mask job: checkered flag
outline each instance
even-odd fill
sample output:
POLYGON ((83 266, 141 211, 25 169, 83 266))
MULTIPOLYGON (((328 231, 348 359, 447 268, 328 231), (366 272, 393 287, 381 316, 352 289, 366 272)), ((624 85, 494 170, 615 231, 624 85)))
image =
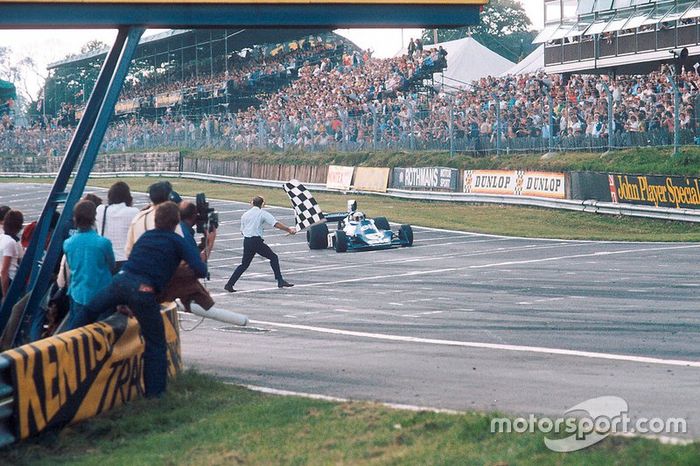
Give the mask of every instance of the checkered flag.
POLYGON ((292 203, 295 214, 296 227, 297 231, 307 228, 314 224, 324 221, 324 216, 313 195, 308 191, 306 187, 297 180, 291 180, 284 184, 284 188, 292 203))

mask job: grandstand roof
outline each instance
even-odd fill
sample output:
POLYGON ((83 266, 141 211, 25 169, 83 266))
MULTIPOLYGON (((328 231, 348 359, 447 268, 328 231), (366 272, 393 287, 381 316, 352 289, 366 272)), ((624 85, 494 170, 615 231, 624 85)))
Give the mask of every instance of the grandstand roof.
MULTIPOLYGON (((312 29, 231 29, 227 37, 227 41, 231 51, 238 51, 258 45, 268 43, 280 43, 312 35, 331 31, 328 29, 322 29, 314 28, 312 29)), ((175 29, 145 37, 139 42, 139 48, 146 44, 155 44, 166 41, 174 37, 183 36, 190 34, 195 34, 195 30, 191 29, 175 29)), ((71 57, 49 64, 46 69, 53 69, 67 64, 76 63, 96 57, 106 55, 107 49, 100 51, 96 51, 71 57)))
POLYGON ((534 43, 544 43, 549 41, 582 36, 589 36, 626 30, 684 19, 691 19, 700 18, 700 1, 694 0, 665 0, 661 1, 649 0, 580 0, 577 8, 578 20, 566 20, 559 23, 548 24, 535 39, 534 43))
POLYGON ((528 74, 544 71, 545 67, 544 54, 544 45, 540 45, 537 49, 505 72, 500 75, 502 76, 528 74))
POLYGON ((461 27, 479 23, 479 10, 488 0, 283 0, 278 1, 228 0, 213 1, 199 0, 103 0, 88 1, 67 0, 15 0, 1 2, 0 28, 114 28, 118 27, 185 28, 315 27, 324 28, 392 27, 461 27))
POLYGON ((429 48, 442 47, 448 52, 447 61, 448 66, 444 72, 445 84, 456 87, 463 87, 476 80, 489 76, 498 76, 515 65, 514 63, 489 49, 471 37, 467 37, 462 39, 440 43, 429 48))

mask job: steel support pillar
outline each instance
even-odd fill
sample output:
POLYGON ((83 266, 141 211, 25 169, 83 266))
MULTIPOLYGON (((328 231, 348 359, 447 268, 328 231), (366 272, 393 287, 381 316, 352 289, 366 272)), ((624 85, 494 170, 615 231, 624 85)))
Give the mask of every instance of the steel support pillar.
POLYGON ((23 317, 15 332, 14 344, 40 339, 44 315, 39 306, 52 281, 52 276, 62 252, 62 244, 72 225, 72 213, 74 205, 80 200, 92 169, 136 48, 144 28, 121 27, 114 44, 106 58, 82 118, 77 127, 39 219, 34 235, 0 310, 0 329, 5 329, 14 306, 24 294, 29 294, 23 317), (51 220, 62 204, 60 215, 46 251, 44 247, 48 237, 51 220), (69 191, 68 182, 77 165, 77 172, 69 191))

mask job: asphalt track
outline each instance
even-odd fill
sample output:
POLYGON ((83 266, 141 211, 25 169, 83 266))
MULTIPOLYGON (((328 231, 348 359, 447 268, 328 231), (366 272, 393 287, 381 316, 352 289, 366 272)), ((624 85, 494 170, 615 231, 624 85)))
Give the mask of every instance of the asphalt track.
MULTIPOLYGON (((185 363, 237 383, 322 395, 459 410, 498 411, 511 414, 560 416, 570 407, 591 398, 614 394, 628 401, 630 417, 686 418, 689 436, 700 437, 700 320, 696 297, 700 287, 700 244, 599 242, 522 239, 414 227, 415 247, 384 251, 338 254, 331 250, 309 251, 304 235, 290 236, 276 230, 266 233, 266 242, 279 254, 285 279, 296 284, 295 288, 278 290, 267 262, 258 257, 236 286, 239 292, 230 295, 221 288, 243 254, 238 222, 246 204, 213 200, 212 205, 220 212, 222 223, 210 267, 212 279, 208 284, 219 306, 247 314, 253 320, 245 330, 190 315, 182 315, 182 346, 185 363)), ((29 221, 38 215, 49 187, 45 185, 0 184, 0 202, 22 210, 29 221)), ((284 223, 292 223, 291 208, 271 208, 272 213, 284 223)), ((144 195, 135 195, 135 205, 145 204, 144 195)), ((105 189, 94 191, 106 199, 105 189)))

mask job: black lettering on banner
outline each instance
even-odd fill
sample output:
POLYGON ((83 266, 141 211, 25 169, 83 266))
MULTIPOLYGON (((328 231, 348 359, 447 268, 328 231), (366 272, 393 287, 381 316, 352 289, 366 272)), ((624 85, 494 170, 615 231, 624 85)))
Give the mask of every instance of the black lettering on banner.
POLYGON ((100 407, 99 411, 109 410, 128 401, 130 401, 143 394, 142 386, 141 382, 143 374, 143 354, 137 354, 125 359, 113 363, 110 368, 110 374, 100 403, 100 407))
POLYGON ((113 347, 124 329, 104 322, 100 322, 61 335, 45 339, 4 353, 12 361, 16 398, 17 437, 24 439, 47 428, 63 424, 73 419, 82 401, 107 359, 111 356, 113 347))
MULTIPOLYGON (((88 417, 133 399, 143 393, 143 338, 136 328, 137 322, 120 314, 115 314, 109 319, 2 353, 10 361, 15 394, 14 414, 17 438, 23 439, 47 429, 88 417)), ((182 368, 176 311, 174 307, 161 314, 164 321, 169 364, 168 373, 173 376, 182 368)))

